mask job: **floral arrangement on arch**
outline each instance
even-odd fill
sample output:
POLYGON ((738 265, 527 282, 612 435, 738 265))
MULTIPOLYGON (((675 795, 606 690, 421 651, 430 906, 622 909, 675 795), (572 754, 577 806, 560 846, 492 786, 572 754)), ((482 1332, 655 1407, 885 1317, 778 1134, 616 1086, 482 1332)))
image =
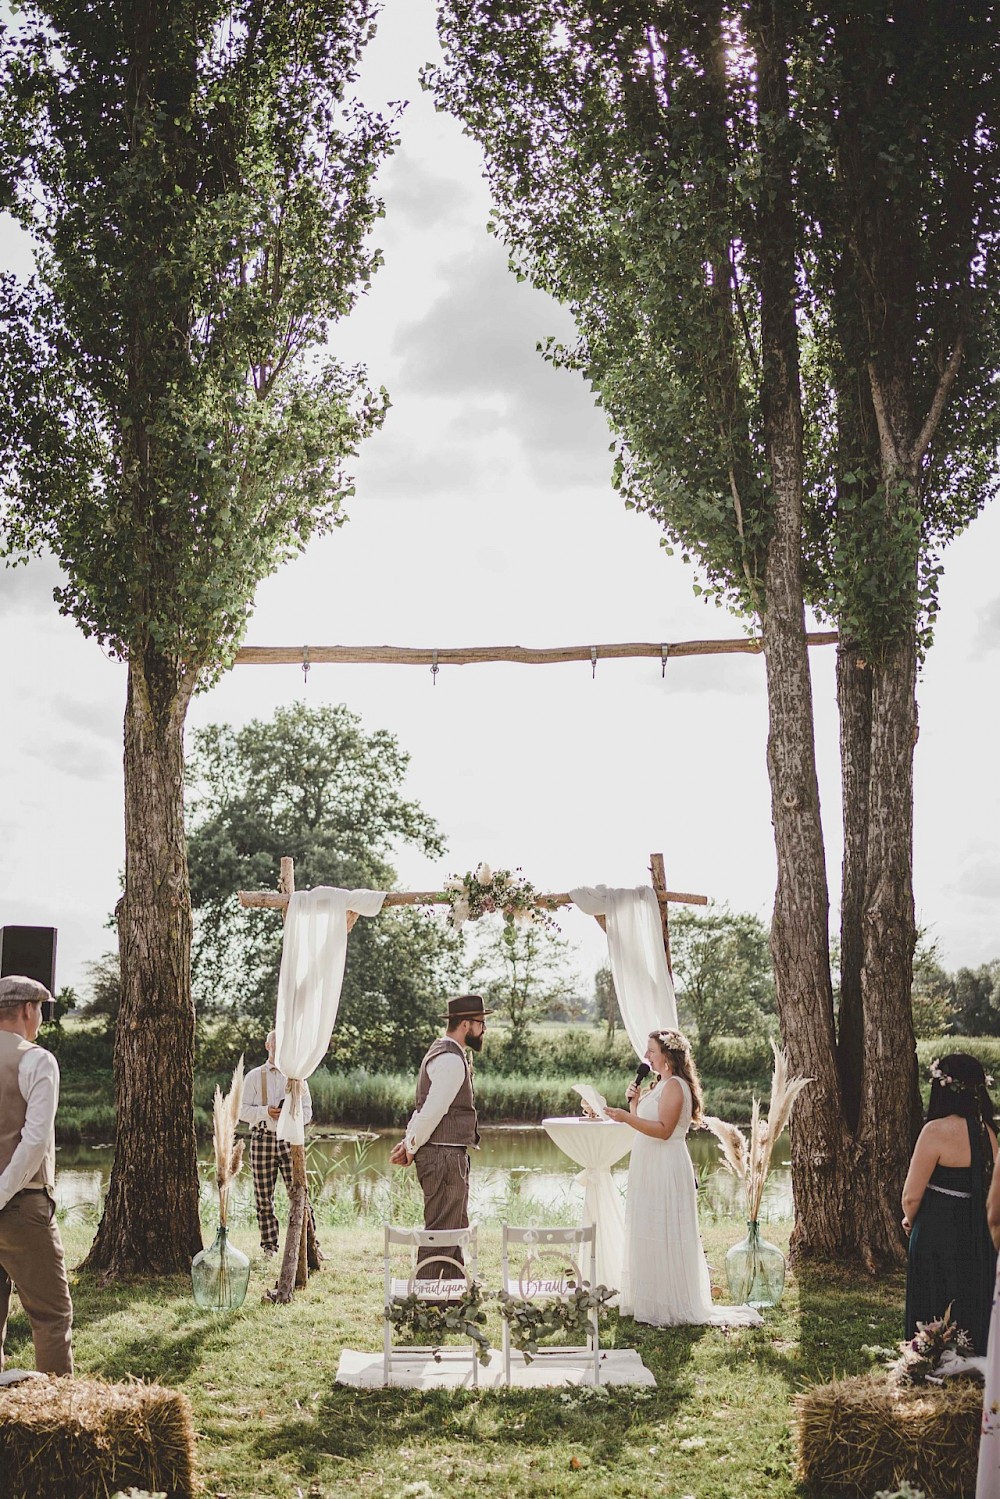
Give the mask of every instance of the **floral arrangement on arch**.
POLYGON ((549 912, 539 906, 539 891, 521 875, 520 869, 493 871, 489 864, 482 862, 476 869, 461 876, 454 875, 445 881, 443 889, 450 906, 449 923, 457 931, 467 922, 478 920, 485 916, 499 914, 509 926, 535 924, 555 928, 556 924, 549 912))

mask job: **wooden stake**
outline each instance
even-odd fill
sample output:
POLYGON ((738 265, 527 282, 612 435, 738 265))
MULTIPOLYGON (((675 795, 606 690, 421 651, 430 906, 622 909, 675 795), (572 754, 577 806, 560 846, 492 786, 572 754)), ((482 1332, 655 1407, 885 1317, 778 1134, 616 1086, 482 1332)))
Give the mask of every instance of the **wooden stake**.
MULTIPOLYGON (((286 1232, 281 1269, 276 1288, 270 1295, 272 1300, 281 1304, 287 1304, 292 1300, 294 1289, 305 1287, 308 1277, 308 1253, 307 1236, 310 1225, 307 1210, 307 1181, 304 1145, 292 1145, 290 1149, 292 1185, 288 1226, 286 1232)), ((281 857, 279 884, 284 914, 290 897, 295 892, 294 860, 290 857, 281 857)))
MULTIPOLYGON (((669 939, 669 897, 666 890, 664 859, 662 853, 652 853, 650 860, 650 870, 653 887, 658 896, 664 948, 668 972, 672 978, 672 970, 669 939)), ((697 902, 707 904, 707 900, 703 899, 697 902)))

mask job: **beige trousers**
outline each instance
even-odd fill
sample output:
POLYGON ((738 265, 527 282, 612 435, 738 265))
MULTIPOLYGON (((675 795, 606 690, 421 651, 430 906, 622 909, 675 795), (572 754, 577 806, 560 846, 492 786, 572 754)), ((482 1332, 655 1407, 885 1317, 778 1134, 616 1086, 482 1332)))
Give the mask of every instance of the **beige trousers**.
POLYGON ((73 1313, 61 1240, 54 1218, 54 1204, 45 1191, 28 1190, 18 1193, 0 1213, 0 1370, 4 1362, 4 1347, 12 1283, 16 1290, 32 1328, 37 1371, 54 1374, 73 1374, 71 1335, 73 1313))

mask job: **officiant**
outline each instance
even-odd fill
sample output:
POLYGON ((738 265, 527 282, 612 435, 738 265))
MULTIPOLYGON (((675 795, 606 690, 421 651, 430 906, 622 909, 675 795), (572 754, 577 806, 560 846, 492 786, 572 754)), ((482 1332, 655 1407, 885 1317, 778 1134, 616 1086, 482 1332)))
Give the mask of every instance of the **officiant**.
MULTIPOLYGON (((422 1060, 417 1081, 415 1107, 403 1139, 394 1148, 389 1157, 391 1164, 405 1166, 414 1163, 424 1200, 424 1226, 428 1229, 456 1229, 469 1227, 468 1208, 470 1163, 469 1148, 478 1148, 480 1140, 474 1094, 472 1063, 468 1053, 481 1051, 489 1013, 480 995, 463 995, 448 1000, 445 1033, 434 1040, 422 1060)), ((434 1249, 422 1248, 418 1255, 418 1275, 422 1278, 456 1279, 460 1271, 443 1257, 463 1264, 461 1248, 456 1246, 434 1249)))

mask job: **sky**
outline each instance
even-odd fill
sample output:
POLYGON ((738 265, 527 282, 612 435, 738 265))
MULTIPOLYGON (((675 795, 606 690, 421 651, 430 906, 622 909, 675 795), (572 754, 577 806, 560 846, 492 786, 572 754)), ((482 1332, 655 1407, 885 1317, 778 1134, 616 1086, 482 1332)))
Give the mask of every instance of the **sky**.
MULTIPOLYGON (((693 570, 665 553, 656 523, 626 510, 611 484, 610 432, 580 376, 548 367, 535 350, 540 339, 573 332, 566 311, 507 272, 505 252, 485 231, 490 209, 477 146, 419 90, 418 69, 437 54, 432 0, 388 0, 359 88, 374 108, 406 99, 399 151, 379 179, 387 214, 375 229, 386 258, 369 295, 333 337, 333 347, 391 393, 389 418, 359 458, 348 523, 260 586, 246 644, 549 645, 740 636, 741 623, 693 596, 693 570)), ((542 666, 495 665, 427 668, 338 666, 237 667, 191 706, 187 733, 212 722, 242 724, 296 701, 347 704, 369 730, 390 729, 411 757, 406 788, 442 826, 449 852, 433 863, 405 847, 396 854, 400 888, 427 889, 486 860, 496 867, 519 867, 539 889, 644 883, 651 852, 664 853, 668 885, 769 918, 776 877, 765 759, 767 716, 763 660, 749 655, 658 660, 542 666)), ((85 985, 86 965, 113 946, 106 920, 117 898, 123 858, 121 743, 126 671, 59 614, 51 598, 59 570, 48 558, 0 575, 0 690, 6 708, 0 740, 0 922, 59 928, 58 985, 85 985)), ((1000 656, 1000 513, 991 508, 947 552, 936 641, 919 682, 920 737, 916 753, 915 883, 918 915, 949 970, 1000 957, 996 674, 1000 656)), ((841 854, 834 648, 811 652, 818 756, 834 920, 841 854)), ((603 940, 593 921, 571 911, 561 921, 585 977, 603 960, 603 940)), ((0 262, 23 273, 29 260, 17 233, 0 225, 0 262)))

